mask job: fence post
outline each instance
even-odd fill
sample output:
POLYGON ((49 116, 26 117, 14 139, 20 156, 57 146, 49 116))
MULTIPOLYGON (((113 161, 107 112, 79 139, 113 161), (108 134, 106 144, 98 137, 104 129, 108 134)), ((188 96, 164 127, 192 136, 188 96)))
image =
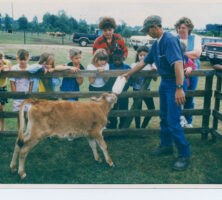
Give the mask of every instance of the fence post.
MULTIPOLYGON (((214 111, 218 112, 220 111, 220 98, 218 98, 216 94, 218 93, 222 93, 221 92, 222 79, 216 72, 217 82, 215 94, 215 101, 214 110, 213 112, 216 112, 214 111)), ((213 142, 216 142, 216 137, 214 133, 214 130, 217 130, 218 126, 218 120, 216 116, 214 116, 213 119, 213 125, 212 138, 213 142)))
MULTIPOLYGON (((206 76, 205 89, 204 102, 203 109, 206 110, 210 110, 211 106, 212 89, 213 79, 214 74, 210 74, 206 76)), ((202 122, 202 128, 205 129, 202 133, 202 139, 206 139, 205 140, 208 138, 209 128, 209 123, 210 115, 205 115, 207 114, 203 115, 202 122)))

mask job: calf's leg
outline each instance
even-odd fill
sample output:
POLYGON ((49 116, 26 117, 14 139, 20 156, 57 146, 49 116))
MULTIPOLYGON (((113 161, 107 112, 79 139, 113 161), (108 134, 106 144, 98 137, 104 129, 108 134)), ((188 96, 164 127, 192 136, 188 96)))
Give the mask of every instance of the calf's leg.
POLYGON ((96 138, 96 140, 98 144, 103 152, 107 163, 108 163, 110 167, 115 167, 115 166, 111 159, 107 150, 107 145, 104 140, 102 135, 102 131, 101 131, 95 136, 96 138))
POLYGON ((95 160, 99 162, 103 162, 102 161, 97 151, 96 144, 96 140, 93 138, 88 137, 87 139, 91 148, 92 149, 95 160))
POLYGON ((21 148, 19 156, 19 165, 18 174, 19 174, 21 179, 24 179, 26 177, 25 168, 25 161, 29 151, 38 143, 38 140, 34 139, 36 140, 31 140, 31 139, 27 141, 26 142, 22 148, 21 148))

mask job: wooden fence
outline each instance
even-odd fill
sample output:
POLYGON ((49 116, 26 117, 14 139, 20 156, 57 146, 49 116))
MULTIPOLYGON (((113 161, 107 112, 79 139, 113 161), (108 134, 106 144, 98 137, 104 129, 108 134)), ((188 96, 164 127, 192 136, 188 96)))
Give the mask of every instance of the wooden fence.
MULTIPOLYGON (((212 134, 215 139, 217 131, 217 120, 222 118, 222 114, 219 113, 219 99, 221 100, 222 95, 220 91, 221 91, 221 75, 214 70, 200 70, 192 72, 191 76, 205 77, 205 88, 201 90, 187 91, 186 96, 201 97, 203 98, 203 109, 184 109, 181 114, 197 115, 202 117, 202 122, 199 127, 191 128, 184 128, 186 134, 202 134, 202 138, 207 138, 208 133, 212 134), (213 79, 216 74, 218 81, 217 85, 217 89, 215 92, 216 101, 215 99, 214 120, 214 124, 213 128, 210 128, 209 125, 211 113, 211 101, 212 95, 213 79)), ((17 78, 20 77, 39 78, 43 79, 53 77, 115 77, 126 72, 126 70, 119 70, 99 72, 95 71, 81 71, 76 74, 68 72, 70 71, 55 72, 44 75, 41 73, 31 74, 25 71, 21 72, 15 71, 4 72, 0 73, 0 77, 13 77, 17 78)), ((16 99, 37 98, 41 99, 58 98, 88 98, 94 96, 98 96, 103 92, 85 92, 80 92, 11 92, 0 92, 1 97, 16 99)), ((145 136, 149 134, 155 134, 160 133, 160 129, 154 129, 148 128, 144 129, 128 128, 122 129, 106 129, 103 133, 105 136, 110 135, 140 135, 145 136)), ((159 110, 140 110, 128 109, 130 110, 115 111, 111 111, 108 116, 124 116, 128 117, 143 116, 143 117, 147 116, 158 117, 159 115, 159 110)), ((132 91, 124 92, 117 97, 119 98, 123 98, 125 97, 129 98, 136 97, 151 97, 158 98, 159 96, 158 91, 147 91, 132 91)), ((157 72, 151 71, 142 71, 134 74, 134 76, 143 76, 148 79, 157 78, 158 76, 157 72)), ((0 118, 18 118, 18 112, 0 112, 0 118)), ((17 136, 17 131, 0 131, 0 136, 17 136)), ((17 126, 17 123, 14 125, 17 126)))

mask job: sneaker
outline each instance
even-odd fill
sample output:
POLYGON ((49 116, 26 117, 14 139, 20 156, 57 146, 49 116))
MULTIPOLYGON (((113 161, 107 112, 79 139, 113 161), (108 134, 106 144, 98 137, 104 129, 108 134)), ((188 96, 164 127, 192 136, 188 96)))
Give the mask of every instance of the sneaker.
POLYGON ((160 147, 157 149, 150 152, 150 155, 155 156, 169 155, 173 154, 173 147, 171 146, 169 147, 160 147))
POLYGON ((67 140, 71 142, 72 140, 73 142, 74 138, 68 138, 67 140))
POLYGON ((173 169, 176 170, 180 171, 185 170, 188 166, 190 162, 190 158, 188 157, 179 157, 176 161, 173 166, 173 169))
POLYGON ((188 123, 185 117, 183 116, 181 116, 180 119, 180 123, 181 127, 185 127, 186 123, 187 125, 188 123))
POLYGON ((187 128, 193 128, 192 124, 185 124, 184 127, 187 128))

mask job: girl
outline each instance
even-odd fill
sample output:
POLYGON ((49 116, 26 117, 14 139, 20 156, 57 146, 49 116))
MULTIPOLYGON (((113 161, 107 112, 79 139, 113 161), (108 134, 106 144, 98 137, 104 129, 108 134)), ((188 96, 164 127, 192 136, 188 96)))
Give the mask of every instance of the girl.
MULTIPOLYGON (((100 72, 104 71, 105 70, 109 70, 108 58, 108 54, 106 53, 105 49, 97 49, 92 59, 91 64, 90 63, 87 67, 87 70, 96 70, 100 72)), ((89 80, 90 84, 89 87, 89 91, 106 91, 106 82, 107 82, 109 78, 102 78, 100 77, 96 78, 90 77, 89 80)))
MULTIPOLYGON (((136 60, 135 60, 136 62, 131 65, 131 68, 134 68, 138 63, 139 62, 144 59, 145 55, 149 52, 149 48, 146 46, 142 46, 137 49, 136 60)), ((143 82, 145 78, 143 77, 135 77, 137 78, 133 78, 133 91, 138 91, 141 89, 143 82)), ((150 98, 142 98, 142 99, 145 103, 148 109, 155 109, 155 107, 154 102, 152 97, 148 97, 150 98)), ((151 118, 152 117, 145 117, 143 122, 141 128, 146 128, 151 118)), ((149 64, 148 64, 142 69, 145 70, 156 70, 156 67, 149 64)), ((136 128, 140 128, 140 117, 135 117, 135 120, 136 128)), ((139 106, 140 111, 142 108, 142 100, 139 106)), ((150 84, 147 89, 149 92, 150 88, 150 84)), ((134 102, 137 101, 136 97, 135 99, 134 97, 134 102)))
MULTIPOLYGON (((80 70, 84 70, 84 68, 82 64, 81 65, 82 56, 82 52, 79 50, 74 48, 69 50, 69 57, 71 61, 65 65, 56 66, 55 69, 55 70, 60 71, 65 70, 69 70, 72 72, 77 72, 80 70)), ((80 91, 79 87, 83 82, 83 77, 73 78, 65 78, 67 77, 63 78, 62 84, 60 88, 60 91, 80 91)), ((77 101, 78 99, 79 98, 74 98, 72 99, 65 99, 68 100, 73 101, 77 101)))
MULTIPOLYGON (((53 54, 45 52, 41 54, 39 59, 38 63, 31 65, 29 69, 27 70, 31 73, 34 73, 38 71, 42 71, 45 73, 49 72, 53 72, 55 69, 55 60, 53 54)), ((32 80, 34 80, 32 92, 37 92, 56 91, 56 85, 57 87, 60 83, 60 79, 57 77, 58 78, 44 79, 40 79, 36 78, 32 80)))
MULTIPOLYGON (((14 92, 31 92, 32 90, 33 84, 33 80, 28 78, 9 78, 11 86, 11 91, 14 92)), ((23 49, 20 49, 17 53, 17 58, 18 64, 13 66, 12 67, 12 71, 21 71, 28 70, 29 66, 28 64, 29 58, 29 52, 23 49)), ((23 99, 13 99, 13 111, 19 111, 20 106, 23 101, 23 99)), ((28 106, 27 105, 25 108, 26 112, 28 108, 28 106)), ((19 124, 19 119, 18 121, 18 126, 19 124)))
MULTIPOLYGON (((185 75, 187 79, 187 89, 189 90, 193 89, 191 87, 190 81, 190 77, 189 77, 192 71, 197 69, 196 65, 195 64, 188 56, 184 54, 184 61, 185 66, 184 69, 185 75)), ((192 116, 190 115, 186 115, 185 117, 183 116, 180 117, 180 123, 182 127, 190 128, 194 127, 192 125, 192 116)), ((186 97, 186 101, 184 105, 185 110, 186 109, 188 109, 193 105, 192 102, 192 98, 188 97, 186 97)), ((184 53, 186 52, 186 44, 183 42, 181 42, 181 45, 184 53)))
MULTIPOLYGON (((4 59, 4 54, 1 50, 0 52, 0 72, 3 71, 9 71, 11 67, 11 65, 10 61, 4 59)), ((9 79, 5 78, 0 78, 0 91, 2 92, 6 92, 7 90, 7 80, 9 79)), ((0 111, 4 112, 4 104, 9 102, 4 98, 0 98, 0 111)), ((4 131, 4 118, 2 118, 1 121, 1 131, 4 131)))

